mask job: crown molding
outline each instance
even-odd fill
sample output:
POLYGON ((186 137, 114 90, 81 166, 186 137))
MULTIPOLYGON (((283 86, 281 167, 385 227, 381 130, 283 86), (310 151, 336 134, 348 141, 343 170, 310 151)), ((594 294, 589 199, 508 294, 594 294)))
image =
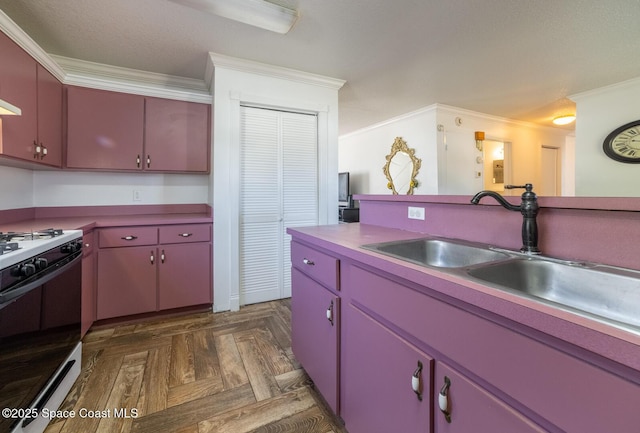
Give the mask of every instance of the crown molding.
POLYGON ((438 104, 431 104, 431 105, 406 113, 372 124, 346 134, 339 136, 340 139, 344 139, 374 130, 387 125, 403 120, 413 118, 413 117, 432 112, 432 113, 437 114, 438 104))
POLYGON ((212 103, 212 97, 203 80, 194 79, 125 68, 53 55, 51 57, 60 65, 65 72, 64 84, 114 91, 158 97, 183 100, 191 102, 212 103))
POLYGON ((0 30, 4 33, 60 81, 64 83, 65 74, 64 70, 26 33, 0 9, 0 30))
POLYGON ((339 138, 343 139, 360 134, 403 120, 413 118, 416 116, 429 113, 441 114, 455 116, 460 116, 460 115, 472 117, 478 120, 497 122, 502 124, 539 130, 569 136, 574 131, 540 125, 534 123, 511 119, 507 118, 483 113, 438 103, 436 103, 425 107, 367 126, 340 136, 339 138))
POLYGON ((338 90, 344 85, 346 81, 321 75, 296 70, 233 57, 215 53, 209 51, 209 59, 205 76, 208 87, 212 87, 214 72, 215 68, 221 68, 260 75, 308 84, 338 90))
POLYGON ((595 89, 590 90, 572 95, 568 96, 568 98, 576 101, 577 102, 582 99, 603 94, 607 94, 612 91, 619 90, 623 90, 630 87, 634 87, 635 88, 640 87, 640 78, 633 78, 628 80, 595 89))
POLYGON ((0 30, 5 34, 61 82, 66 85, 72 85, 158 97, 211 104, 212 97, 204 81, 200 80, 154 73, 78 60, 46 53, 34 40, 0 9, 0 30))

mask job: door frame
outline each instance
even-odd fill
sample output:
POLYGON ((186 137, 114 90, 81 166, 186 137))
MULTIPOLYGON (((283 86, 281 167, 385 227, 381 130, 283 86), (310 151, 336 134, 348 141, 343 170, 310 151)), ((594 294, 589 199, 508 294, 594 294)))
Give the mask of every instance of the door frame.
POLYGON ((311 103, 301 100, 276 99, 248 93, 232 91, 223 99, 228 113, 226 125, 217 124, 215 128, 226 128, 227 141, 215 143, 213 155, 214 229, 214 311, 238 311, 240 307, 240 253, 239 249, 240 231, 240 129, 241 105, 247 105, 281 110, 315 114, 318 119, 318 221, 320 225, 337 223, 337 174, 338 170, 337 155, 337 141, 331 140, 331 122, 333 115, 327 105, 311 103))

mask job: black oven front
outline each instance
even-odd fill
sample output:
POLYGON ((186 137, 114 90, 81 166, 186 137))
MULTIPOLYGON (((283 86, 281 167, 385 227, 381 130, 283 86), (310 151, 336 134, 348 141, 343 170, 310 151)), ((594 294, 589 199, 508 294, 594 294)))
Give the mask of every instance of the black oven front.
POLYGON ((0 420, 0 432, 43 431, 48 423, 42 412, 56 409, 65 397, 80 371, 81 333, 81 238, 75 238, 0 270, 0 383, 0 406, 2 413, 0 420))

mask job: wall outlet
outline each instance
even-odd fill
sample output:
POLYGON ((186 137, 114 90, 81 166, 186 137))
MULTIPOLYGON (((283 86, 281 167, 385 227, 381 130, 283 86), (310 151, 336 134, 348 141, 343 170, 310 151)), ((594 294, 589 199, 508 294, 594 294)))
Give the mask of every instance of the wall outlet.
POLYGON ((425 208, 421 207, 408 207, 408 218, 410 219, 421 220, 425 220, 425 208))
POLYGON ((132 198, 134 202, 138 202, 142 200, 141 196, 141 192, 138 190, 133 190, 133 194, 132 198))

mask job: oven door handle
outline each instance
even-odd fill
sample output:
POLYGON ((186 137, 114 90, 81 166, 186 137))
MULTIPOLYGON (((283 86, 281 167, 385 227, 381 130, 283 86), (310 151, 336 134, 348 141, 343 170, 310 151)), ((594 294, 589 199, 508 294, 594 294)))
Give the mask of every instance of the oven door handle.
POLYGON ((80 260, 82 256, 81 251, 80 251, 71 256, 67 257, 55 264, 53 269, 43 274, 37 274, 33 280, 16 288, 0 293, 0 309, 4 307, 18 298, 33 290, 58 276, 74 265, 76 261, 80 260))

